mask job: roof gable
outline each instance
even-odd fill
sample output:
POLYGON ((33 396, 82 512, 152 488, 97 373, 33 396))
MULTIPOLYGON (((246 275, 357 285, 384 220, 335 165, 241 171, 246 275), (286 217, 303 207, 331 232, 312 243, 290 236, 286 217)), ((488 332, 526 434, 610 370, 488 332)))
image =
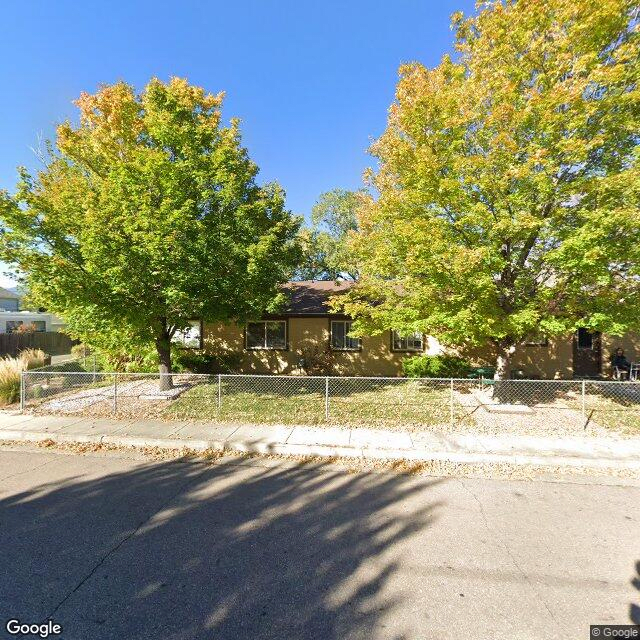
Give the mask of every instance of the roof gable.
POLYGON ((293 281, 282 286, 290 299, 282 315, 329 315, 333 314, 328 303, 330 297, 348 291, 354 283, 343 281, 293 281))
POLYGON ((21 297, 20 296, 13 292, 9 290, 2 287, 0 287, 0 299, 18 299, 21 297))

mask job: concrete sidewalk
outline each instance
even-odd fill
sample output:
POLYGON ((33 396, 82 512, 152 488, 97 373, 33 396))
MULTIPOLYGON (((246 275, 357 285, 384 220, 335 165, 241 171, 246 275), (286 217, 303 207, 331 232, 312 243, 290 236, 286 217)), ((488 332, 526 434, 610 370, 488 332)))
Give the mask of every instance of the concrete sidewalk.
POLYGON ((551 437, 547 438, 507 434, 498 436, 472 433, 451 433, 433 430, 415 432, 360 428, 315 427, 282 425, 214 424, 144 420, 93 419, 76 416, 46 416, 0 411, 0 441, 39 441, 100 443, 124 446, 203 450, 209 449, 292 455, 337 456, 374 459, 439 460, 463 463, 507 463, 523 465, 576 466, 598 468, 640 469, 640 438, 551 437))

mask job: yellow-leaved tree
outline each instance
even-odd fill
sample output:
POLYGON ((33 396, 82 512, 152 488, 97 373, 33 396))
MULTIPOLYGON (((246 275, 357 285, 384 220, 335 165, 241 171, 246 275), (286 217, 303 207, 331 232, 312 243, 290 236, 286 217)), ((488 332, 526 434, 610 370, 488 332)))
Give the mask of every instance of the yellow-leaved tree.
POLYGON ((619 334, 640 324, 640 182, 639 178, 640 88, 639 7, 633 0, 539 0, 483 3, 474 17, 453 16, 457 53, 431 70, 418 63, 403 65, 385 133, 371 148, 380 166, 369 174, 374 193, 358 210, 358 232, 351 236, 359 282, 350 295, 341 298, 340 307, 358 319, 354 331, 375 332, 390 328, 433 334, 446 344, 490 348, 496 357, 497 377, 509 377, 513 348, 533 332, 551 336, 570 332, 579 326, 619 334))

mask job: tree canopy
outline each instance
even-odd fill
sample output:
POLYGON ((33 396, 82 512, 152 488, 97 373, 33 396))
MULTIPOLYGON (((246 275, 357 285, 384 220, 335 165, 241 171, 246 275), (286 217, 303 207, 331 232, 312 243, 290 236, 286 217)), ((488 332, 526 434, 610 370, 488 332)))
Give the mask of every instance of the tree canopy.
POLYGON ((303 251, 303 262, 298 274, 301 279, 335 280, 341 278, 355 280, 358 274, 349 249, 348 240, 349 235, 357 230, 356 208, 364 192, 354 192, 341 189, 336 189, 322 194, 311 211, 311 227, 302 229, 301 236, 303 251))
POLYGON ((639 326, 640 260, 640 151, 640 56, 637 2, 629 0, 545 0, 531 2, 509 1, 486 3, 476 16, 453 15, 457 51, 431 70, 418 63, 403 65, 385 133, 371 147, 380 169, 369 173, 373 193, 358 209, 359 232, 352 242, 361 281, 341 307, 358 319, 355 330, 376 332, 388 328, 431 333, 448 345, 490 346, 498 359, 499 375, 509 375, 509 356, 516 345, 533 332, 550 336, 569 333, 579 326, 618 334, 639 326))
POLYGON ((170 370, 170 344, 175 331, 186 328, 190 319, 237 320, 259 315, 278 301, 278 285, 289 278, 300 258, 296 236, 300 222, 285 209, 284 193, 276 183, 260 187, 256 182, 257 168, 241 145, 238 120, 225 127, 221 123, 222 94, 212 95, 180 78, 172 78, 167 84, 153 78, 140 94, 124 82, 102 87, 93 95, 84 92, 76 102, 81 115, 77 127, 68 121, 58 127, 56 147, 51 146, 43 169, 34 177, 22 169, 16 194, 0 193, 1 256, 15 267, 35 302, 66 318, 68 333, 94 345, 156 346, 162 373, 170 370))

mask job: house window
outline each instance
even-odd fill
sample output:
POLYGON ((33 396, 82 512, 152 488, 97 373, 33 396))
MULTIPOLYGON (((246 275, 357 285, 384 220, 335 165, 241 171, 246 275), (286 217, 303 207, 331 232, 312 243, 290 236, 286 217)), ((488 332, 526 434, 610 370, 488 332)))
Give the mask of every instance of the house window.
POLYGON ((35 332, 46 332, 46 322, 44 321, 33 321, 32 323, 35 332))
POLYGON ((21 321, 12 320, 8 320, 6 323, 6 331, 7 333, 11 333, 15 332, 19 330, 19 327, 22 327, 24 323, 21 321))
POLYGON ((200 320, 192 320, 186 329, 176 331, 172 339, 172 342, 185 348, 198 349, 202 349, 202 326, 200 320))
POLYGON ((361 340, 355 337, 351 337, 348 335, 351 330, 352 323, 349 321, 331 321, 331 336, 330 340, 331 348, 335 350, 359 350, 361 347, 361 340))
POLYGON ((263 349, 286 350, 287 346, 287 323, 284 321, 260 321, 247 323, 246 328, 246 349, 263 349))
POLYGON ((414 332, 408 335, 404 336, 397 331, 393 330, 392 333, 392 351, 415 352, 420 352, 424 350, 424 337, 422 333, 418 332, 414 332))
POLYGON ((584 328, 579 328, 577 334, 577 344, 578 348, 583 349, 593 349, 593 334, 584 328))
POLYGON ((540 333, 531 333, 524 341, 525 346, 540 347, 544 347, 548 346, 548 341, 547 337, 540 333))

